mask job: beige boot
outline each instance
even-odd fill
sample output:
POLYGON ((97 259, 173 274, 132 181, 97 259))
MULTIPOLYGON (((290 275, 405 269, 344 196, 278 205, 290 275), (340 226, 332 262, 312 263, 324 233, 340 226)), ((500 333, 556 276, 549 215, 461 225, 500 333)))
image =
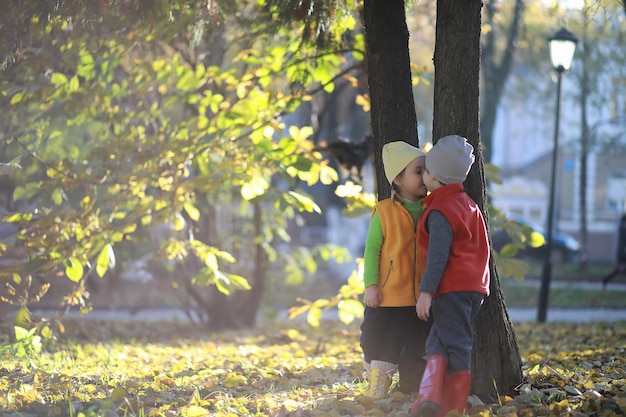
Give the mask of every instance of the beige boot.
POLYGON ((392 381, 392 378, 397 369, 397 365, 384 361, 372 360, 370 364, 371 369, 370 384, 368 389, 365 395, 366 395, 372 398, 378 399, 386 397, 392 381))
POLYGON ((362 374, 363 379, 366 380, 370 380, 371 372, 371 367, 370 363, 369 363, 364 360, 363 361, 364 369, 365 369, 363 373, 362 374))

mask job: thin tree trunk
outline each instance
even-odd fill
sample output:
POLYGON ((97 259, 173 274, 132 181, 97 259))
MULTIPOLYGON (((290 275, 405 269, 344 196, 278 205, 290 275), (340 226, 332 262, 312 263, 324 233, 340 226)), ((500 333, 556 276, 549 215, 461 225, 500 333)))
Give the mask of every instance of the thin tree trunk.
POLYGON ((584 25, 583 23, 582 39, 583 47, 579 53, 581 56, 582 68, 580 84, 581 134, 580 165, 579 183, 580 183, 579 197, 580 211, 580 239, 579 239, 581 246, 580 251, 581 255, 579 265, 582 270, 586 269, 588 262, 588 237, 587 214, 587 189, 589 141, 590 130, 588 125, 587 104, 591 89, 589 77, 588 62, 590 58, 589 52, 593 49, 588 39, 587 32, 589 25, 587 18, 587 13, 583 13, 584 25))
MULTIPOLYGON (((238 316, 240 322, 243 326, 253 328, 256 324, 256 319, 257 313, 260 308, 266 285, 266 281, 269 262, 267 254, 261 243, 255 243, 254 248, 254 268, 250 291, 239 291, 239 296, 237 312, 232 312, 238 316)), ((254 232, 255 238, 262 236, 263 219, 262 221, 263 208, 261 204, 257 202, 253 204, 254 214, 254 232)))
MULTIPOLYGON (((437 5, 436 43, 434 56, 435 72, 434 95, 434 117, 433 136, 434 140, 449 134, 464 135, 474 147, 477 159, 468 176, 465 186, 467 193, 479 204, 487 220, 485 175, 479 135, 479 77, 480 55, 481 0, 438 0, 437 5)), ((490 261, 491 281, 491 295, 487 297, 474 325, 474 340, 472 377, 472 392, 485 399, 493 399, 499 394, 512 393, 522 380, 521 361, 516 338, 503 298, 495 264, 490 261)))
MULTIPOLYGON (((493 141, 492 139, 498 107, 504 90, 504 86, 512 68, 520 26, 524 9, 524 0, 516 0, 513 17, 508 30, 506 44, 499 65, 496 61, 496 38, 499 34, 494 30, 489 31, 485 37, 481 53, 481 64, 483 79, 483 85, 480 109, 480 128, 483 157, 486 163, 491 162, 493 141)), ((488 24, 494 26, 494 17, 496 13, 496 0, 486 2, 485 16, 488 24)))

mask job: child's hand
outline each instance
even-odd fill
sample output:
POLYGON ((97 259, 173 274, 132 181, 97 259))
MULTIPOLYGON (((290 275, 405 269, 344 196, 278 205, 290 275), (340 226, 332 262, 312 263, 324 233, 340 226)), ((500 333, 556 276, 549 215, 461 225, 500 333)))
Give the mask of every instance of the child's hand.
POLYGON ((416 305, 416 311, 418 316, 421 320, 426 321, 429 319, 429 316, 432 299, 432 294, 423 292, 421 292, 416 305))
POLYGON ((378 308, 382 300, 382 294, 379 289, 378 285, 372 285, 367 287, 365 291, 364 301, 367 306, 373 308, 378 308))

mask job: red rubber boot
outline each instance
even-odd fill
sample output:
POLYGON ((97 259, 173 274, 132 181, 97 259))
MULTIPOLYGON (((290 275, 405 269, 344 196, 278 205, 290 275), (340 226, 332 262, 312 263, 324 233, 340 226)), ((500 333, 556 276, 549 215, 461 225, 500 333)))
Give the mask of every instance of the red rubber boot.
POLYGON ((442 392, 443 382, 447 367, 447 363, 442 355, 431 355, 428 359, 424 373, 421 382, 417 399, 410 410, 410 417, 436 417, 439 412, 442 392))
POLYGON ((437 417, 444 417, 451 411, 455 410, 462 415, 467 408, 467 403, 470 390, 471 380, 471 371, 467 370, 465 371, 460 371, 450 375, 445 376, 443 384, 443 391, 440 411, 437 417))

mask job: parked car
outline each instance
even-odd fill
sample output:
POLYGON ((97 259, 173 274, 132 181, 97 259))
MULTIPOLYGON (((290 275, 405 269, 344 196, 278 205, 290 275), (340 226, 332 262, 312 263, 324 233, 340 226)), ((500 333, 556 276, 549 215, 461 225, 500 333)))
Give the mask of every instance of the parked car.
MULTIPOLYGON (((492 225, 492 241, 493 249, 499 251, 507 244, 519 241, 523 242, 515 256, 526 259, 540 262, 545 260, 547 235, 543 228, 518 216, 510 215, 508 217, 510 224, 500 227, 492 225), (510 233, 517 234, 517 237, 512 237, 510 233)), ((569 234, 561 232, 555 231, 552 237, 552 253, 551 258, 553 262, 577 262, 580 258, 580 245, 576 238, 569 234)))

